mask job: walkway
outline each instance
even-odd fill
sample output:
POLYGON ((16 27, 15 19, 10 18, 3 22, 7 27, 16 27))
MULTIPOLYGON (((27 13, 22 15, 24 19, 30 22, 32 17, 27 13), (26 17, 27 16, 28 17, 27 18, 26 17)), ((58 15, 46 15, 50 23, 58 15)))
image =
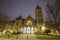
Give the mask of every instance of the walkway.
POLYGON ((16 36, 18 35, 13 35, 9 37, 11 38, 0 38, 0 40, 36 40, 35 34, 19 34, 21 35, 16 36))

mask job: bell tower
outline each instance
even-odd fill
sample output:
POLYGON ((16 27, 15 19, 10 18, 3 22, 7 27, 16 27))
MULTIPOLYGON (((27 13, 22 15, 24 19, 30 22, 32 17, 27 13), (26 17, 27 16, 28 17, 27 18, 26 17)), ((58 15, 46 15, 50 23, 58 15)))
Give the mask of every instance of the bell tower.
POLYGON ((36 18, 37 23, 39 23, 39 25, 43 25, 44 20, 43 22, 43 16, 41 7, 40 7, 37 5, 35 10, 36 18))

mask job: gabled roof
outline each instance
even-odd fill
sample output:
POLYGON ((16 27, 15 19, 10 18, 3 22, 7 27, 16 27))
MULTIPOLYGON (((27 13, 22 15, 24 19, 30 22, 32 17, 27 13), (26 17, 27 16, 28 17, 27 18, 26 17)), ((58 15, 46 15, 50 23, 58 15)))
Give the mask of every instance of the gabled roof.
POLYGON ((30 15, 25 19, 33 19, 30 15))

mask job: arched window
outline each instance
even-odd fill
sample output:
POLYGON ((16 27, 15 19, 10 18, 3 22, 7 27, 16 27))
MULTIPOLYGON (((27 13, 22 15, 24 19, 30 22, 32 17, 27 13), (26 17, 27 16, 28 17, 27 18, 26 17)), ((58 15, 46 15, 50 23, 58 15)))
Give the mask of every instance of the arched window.
POLYGON ((30 20, 28 20, 26 24, 27 25, 32 25, 32 21, 30 20))

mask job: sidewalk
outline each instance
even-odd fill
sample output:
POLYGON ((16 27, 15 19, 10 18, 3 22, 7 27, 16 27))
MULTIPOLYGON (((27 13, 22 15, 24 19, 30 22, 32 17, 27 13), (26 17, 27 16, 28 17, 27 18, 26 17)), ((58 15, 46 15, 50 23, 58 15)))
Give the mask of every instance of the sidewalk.
POLYGON ((18 37, 17 39, 17 35, 13 35, 8 38, 0 38, 0 40, 37 40, 35 34, 22 34, 18 35, 18 37))

